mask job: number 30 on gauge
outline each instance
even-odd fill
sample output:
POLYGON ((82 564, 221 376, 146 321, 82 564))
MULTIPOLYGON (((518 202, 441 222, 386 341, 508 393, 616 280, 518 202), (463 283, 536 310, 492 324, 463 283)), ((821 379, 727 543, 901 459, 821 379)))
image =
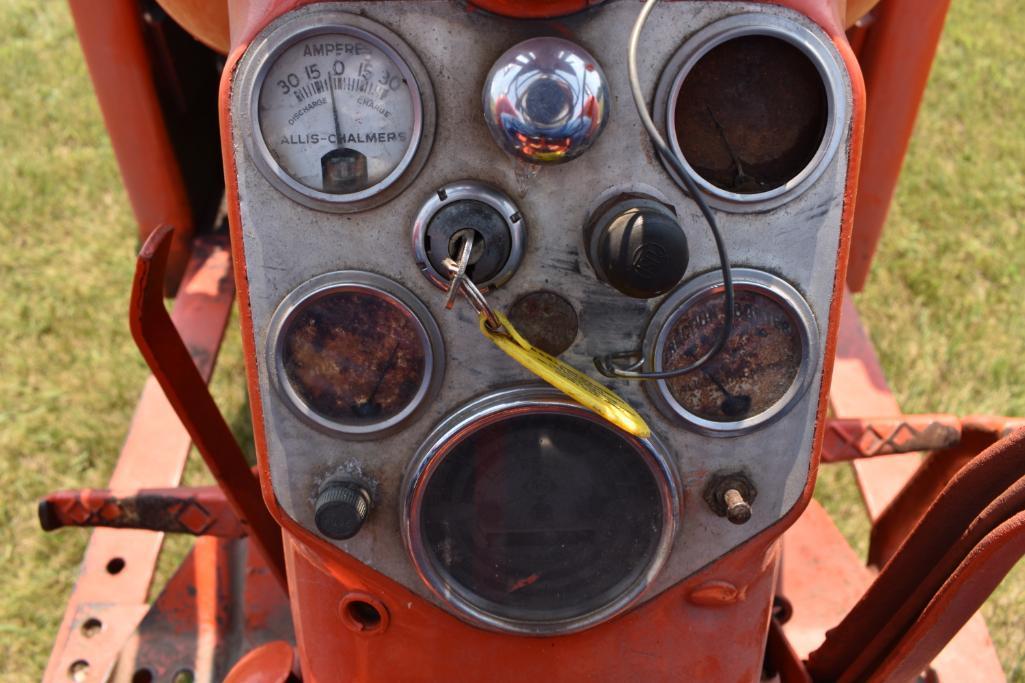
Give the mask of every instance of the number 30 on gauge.
POLYGON ((433 92, 427 72, 415 53, 401 38, 382 25, 331 6, 318 6, 289 15, 285 21, 273 25, 258 39, 242 70, 242 94, 249 101, 248 114, 254 134, 246 141, 256 166, 273 186, 296 201, 315 209, 339 212, 358 211, 385 203, 408 185, 424 165, 433 138, 435 115, 433 92))

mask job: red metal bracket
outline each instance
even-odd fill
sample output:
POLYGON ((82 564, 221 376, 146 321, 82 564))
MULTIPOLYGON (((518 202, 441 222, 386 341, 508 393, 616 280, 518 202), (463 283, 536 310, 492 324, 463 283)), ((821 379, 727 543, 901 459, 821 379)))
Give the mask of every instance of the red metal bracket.
MULTIPOLYGON (((98 528, 92 533, 42 680, 65 683, 72 674, 83 683, 106 681, 122 646, 148 610, 147 599, 164 534, 146 530, 122 530, 98 528)), ((227 237, 216 234, 205 234, 193 241, 189 263, 171 315, 204 381, 209 381, 229 319, 235 294, 227 237)), ((147 378, 109 485, 113 490, 171 487, 179 482, 192 443, 154 377, 147 378)))
POLYGON ((285 591, 287 586, 280 528, 263 502, 258 481, 246 462, 245 457, 195 365, 185 344, 167 313, 163 299, 164 272, 172 243, 173 229, 164 225, 150 235, 139 254, 131 300, 130 324, 133 337, 152 372, 238 517, 248 525, 252 544, 263 557, 285 591))
POLYGON ((67 490, 49 494, 39 503, 39 516, 43 530, 50 531, 65 527, 102 527, 126 529, 142 529, 199 536, 207 535, 229 538, 242 538, 248 531, 232 510, 220 488, 215 486, 144 489, 132 492, 120 492, 98 489, 67 490))
POLYGON ((191 552, 168 582, 119 654, 114 682, 145 681, 157 682, 187 680, 199 682, 223 681, 232 667, 244 654, 269 642, 294 642, 289 601, 258 553, 253 553, 249 541, 204 536, 197 539, 191 552))
MULTIPOLYGON (((823 645, 810 655, 808 667, 816 680, 864 680, 902 640, 945 585, 958 576, 972 590, 973 574, 987 574, 986 586, 998 569, 1005 573, 1011 568, 977 561, 969 570, 958 569, 985 542, 986 536, 1025 508, 1025 429, 986 449, 958 472, 881 572, 870 588, 838 626, 829 631, 823 645)), ((995 585, 983 592, 977 591, 972 598, 980 605, 995 585)), ((945 643, 939 643, 937 654, 945 643)))
POLYGON ((848 418, 835 418, 827 421, 822 451, 822 462, 838 462, 878 456, 945 449, 958 444, 961 439, 961 421, 956 417, 948 415, 903 415, 898 417, 848 418))

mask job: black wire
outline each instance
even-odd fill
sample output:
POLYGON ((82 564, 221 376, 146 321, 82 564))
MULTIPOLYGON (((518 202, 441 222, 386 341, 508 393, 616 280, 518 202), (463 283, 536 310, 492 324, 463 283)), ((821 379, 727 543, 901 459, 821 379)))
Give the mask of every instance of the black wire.
POLYGON ((640 83, 637 68, 637 49, 640 36, 650 14, 659 0, 647 0, 631 31, 628 52, 628 71, 632 95, 641 120, 654 146, 661 156, 668 161, 705 218, 715 243, 722 273, 724 289, 724 323, 716 342, 706 353, 688 366, 659 372, 643 372, 623 369, 615 366, 613 359, 622 358, 625 354, 612 354, 594 358, 595 367, 604 376, 617 379, 646 380, 668 379, 692 372, 702 367, 724 348, 732 332, 734 321, 734 287, 726 247, 713 214, 696 184, 688 173, 678 155, 667 144, 651 118, 640 83))

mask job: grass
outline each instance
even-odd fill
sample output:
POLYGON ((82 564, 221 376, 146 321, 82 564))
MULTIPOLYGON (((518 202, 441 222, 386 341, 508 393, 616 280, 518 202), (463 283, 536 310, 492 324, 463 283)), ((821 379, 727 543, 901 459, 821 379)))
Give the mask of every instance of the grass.
MULTIPOLYGON (((43 535, 35 518, 35 500, 49 490, 106 484, 146 371, 127 333, 126 310, 136 248, 134 224, 64 2, 29 0, 4 0, 0 12, 0 159, 0 467, 0 680, 39 680, 88 535, 73 530, 43 535)), ((1017 0, 955 0, 946 32, 871 283, 857 299, 898 397, 907 411, 1025 413, 1025 136, 1025 4, 1017 0)), ((1006 670, 1013 681, 1025 681, 1025 568, 1020 566, 986 604, 985 613, 1006 670)), ((848 468, 831 467, 824 470, 817 493, 862 553, 867 529, 848 468)), ((213 391, 233 424, 244 423, 245 407, 238 336, 231 328, 213 391)), ((177 539, 169 556, 180 557, 188 543, 177 539)), ((202 477, 201 468, 192 463, 189 479, 202 477)), ((161 564, 165 577, 174 562, 161 564)))

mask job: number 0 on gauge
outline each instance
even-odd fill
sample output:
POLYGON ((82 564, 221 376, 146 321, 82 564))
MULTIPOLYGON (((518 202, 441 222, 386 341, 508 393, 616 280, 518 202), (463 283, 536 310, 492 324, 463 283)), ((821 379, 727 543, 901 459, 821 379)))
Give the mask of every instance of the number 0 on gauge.
POLYGON ((433 93, 425 67, 404 40, 384 26, 331 5, 321 5, 291 13, 264 32, 252 45, 242 68, 243 95, 249 98, 248 116, 254 134, 247 141, 256 166, 277 189, 311 208, 340 212, 358 211, 385 203, 406 187, 424 164, 432 142, 435 117, 433 93))

